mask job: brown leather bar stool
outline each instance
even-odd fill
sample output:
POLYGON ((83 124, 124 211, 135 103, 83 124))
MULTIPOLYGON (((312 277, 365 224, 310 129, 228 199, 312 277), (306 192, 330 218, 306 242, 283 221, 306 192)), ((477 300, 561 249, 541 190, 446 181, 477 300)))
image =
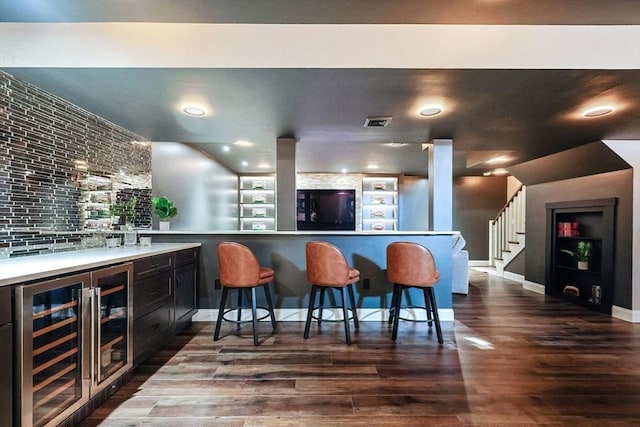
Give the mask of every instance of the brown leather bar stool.
POLYGON ((387 276, 389 281, 394 284, 392 299, 392 308, 390 314, 390 323, 393 323, 392 339, 396 341, 403 290, 411 288, 422 288, 423 290, 429 326, 435 323, 439 343, 443 345, 443 339, 434 290, 434 285, 438 282, 440 275, 436 268, 435 261, 431 252, 420 244, 409 242, 395 242, 387 245, 387 276))
POLYGON ((254 345, 258 345, 257 322, 269 316, 274 330, 277 326, 270 293, 268 287, 268 283, 274 280, 274 269, 260 266, 258 260, 249 248, 241 244, 233 242, 223 242, 218 245, 219 279, 222 286, 222 295, 214 335, 214 341, 218 340, 222 321, 226 320, 237 324, 241 324, 242 292, 248 291, 252 313, 254 345), (230 289, 238 289, 238 307, 226 309, 228 293, 230 289), (256 288, 262 286, 264 290, 268 307, 258 307, 256 300, 256 288), (237 320, 232 320, 224 317, 226 313, 237 310, 237 320), (257 317, 257 308, 268 310, 268 315, 261 318, 257 317))
POLYGON ((315 318, 319 324, 322 320, 322 313, 324 294, 325 289, 340 289, 341 301, 341 306, 343 313, 343 320, 347 344, 351 344, 349 321, 353 319, 356 329, 360 328, 352 285, 360 279, 360 273, 357 269, 349 268, 346 259, 340 250, 332 244, 319 241, 313 241, 306 244, 307 279, 312 285, 308 311, 303 338, 308 339, 311 321, 315 318), (321 293, 320 304, 316 307, 315 302, 316 293, 319 289, 321 293), (349 295, 351 308, 347 307, 347 291, 349 295), (317 317, 312 314, 317 308, 319 312, 317 317), (349 316, 349 309, 353 313, 349 316))

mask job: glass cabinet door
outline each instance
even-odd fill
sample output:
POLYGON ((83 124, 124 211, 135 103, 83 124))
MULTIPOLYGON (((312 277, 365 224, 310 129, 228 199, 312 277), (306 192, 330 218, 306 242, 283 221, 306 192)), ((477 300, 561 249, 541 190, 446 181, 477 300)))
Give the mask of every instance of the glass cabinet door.
POLYGON ((130 281, 132 270, 131 264, 127 264, 91 272, 92 282, 94 317, 94 340, 95 344, 94 355, 96 362, 94 366, 94 384, 100 385, 111 378, 116 378, 123 369, 131 367, 130 341, 131 308, 130 281))
POLYGON ((21 424, 38 426, 50 423, 71 407, 80 406, 88 400, 88 355, 82 351, 87 347, 83 341, 83 319, 87 305, 83 305, 82 290, 90 284, 88 273, 26 286, 16 287, 18 322, 18 347, 20 366, 20 378, 19 385, 22 397, 21 424))

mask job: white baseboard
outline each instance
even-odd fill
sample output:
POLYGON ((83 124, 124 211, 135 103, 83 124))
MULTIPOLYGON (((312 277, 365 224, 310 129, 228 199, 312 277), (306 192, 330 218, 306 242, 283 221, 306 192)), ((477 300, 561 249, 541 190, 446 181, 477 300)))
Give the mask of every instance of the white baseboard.
POLYGON ((523 285, 525 280, 523 275, 507 271, 503 271, 503 272, 502 276, 507 279, 523 283, 523 285))
POLYGON ((634 323, 640 323, 640 310, 632 310, 613 305, 612 308, 612 317, 629 322, 634 323))
MULTIPOLYGON (((277 321, 297 321, 302 322, 306 321, 307 309, 287 308, 274 310, 277 321)), ((388 309, 372 308, 358 309, 358 317, 359 321, 372 321, 379 322, 388 320, 388 309)), ((218 309, 199 309, 192 320, 199 322, 215 322, 218 314, 218 309)), ((403 309, 401 313, 402 317, 414 320, 427 320, 425 311, 418 309, 403 309)), ((438 310, 439 317, 441 322, 454 321, 454 310, 450 308, 438 310)), ((329 320, 342 318, 337 309, 324 309, 323 317, 329 320)), ((243 310, 243 320, 250 320, 250 310, 243 310)), ((261 310, 260 317, 265 313, 261 310)), ((268 318, 261 321, 268 321, 268 318)))
POLYGON ((489 261, 487 260, 470 260, 469 262, 469 266, 472 267, 488 267, 489 265, 489 261))
POLYGON ((545 286, 541 284, 534 282, 528 281, 523 279, 522 284, 524 289, 525 289, 541 294, 545 295, 545 286))

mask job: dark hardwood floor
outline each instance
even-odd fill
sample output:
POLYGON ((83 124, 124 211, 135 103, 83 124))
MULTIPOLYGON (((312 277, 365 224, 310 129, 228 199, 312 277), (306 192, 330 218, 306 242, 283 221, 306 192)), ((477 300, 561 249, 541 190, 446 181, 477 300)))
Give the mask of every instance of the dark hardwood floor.
MULTIPOLYGON (((391 342, 389 325, 379 322, 361 322, 360 331, 352 334, 353 345, 346 346, 341 324, 322 323, 321 334, 314 324, 309 340, 303 340, 303 322, 281 322, 276 334, 269 337, 270 325, 261 322, 262 342, 257 348, 252 345, 250 324, 242 330, 243 337, 228 335, 214 344, 211 324, 198 322, 138 369, 133 380, 89 416, 82 425, 239 426, 442 426, 546 425, 613 426, 640 425, 640 326, 524 290, 520 284, 471 269, 469 296, 454 295, 455 322, 443 322, 445 345, 438 346, 434 331, 428 331, 425 323, 401 322, 397 343, 391 342)), ((223 326, 223 335, 232 331, 232 325, 223 326)))

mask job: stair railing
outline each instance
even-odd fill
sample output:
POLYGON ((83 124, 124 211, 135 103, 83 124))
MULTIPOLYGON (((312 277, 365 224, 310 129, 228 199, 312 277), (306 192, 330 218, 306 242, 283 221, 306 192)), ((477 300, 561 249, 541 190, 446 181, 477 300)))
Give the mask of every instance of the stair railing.
POLYGON ((518 241, 517 234, 525 232, 526 206, 526 187, 522 184, 511 198, 507 202, 494 219, 489 221, 489 266, 495 266, 495 260, 503 260, 503 252, 509 250, 509 243, 518 241))

